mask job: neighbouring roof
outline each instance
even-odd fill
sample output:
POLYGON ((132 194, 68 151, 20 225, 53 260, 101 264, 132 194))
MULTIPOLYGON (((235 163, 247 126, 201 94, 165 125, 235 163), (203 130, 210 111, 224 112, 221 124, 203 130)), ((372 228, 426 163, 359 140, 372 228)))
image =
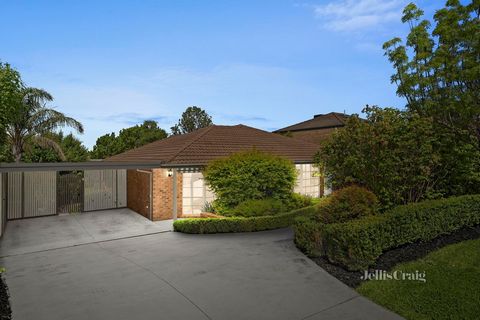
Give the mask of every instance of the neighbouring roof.
POLYGON ((342 127, 346 124, 345 123, 349 116, 345 114, 341 113, 332 112, 327 114, 319 114, 314 116, 313 119, 308 120, 283 128, 279 129, 273 132, 288 132, 310 130, 331 128, 342 127))
POLYGON ((241 124, 233 126, 214 125, 200 129, 188 134, 172 136, 163 140, 159 140, 135 149, 110 157, 106 161, 150 162, 162 162, 164 166, 178 166, 182 165, 195 166, 204 166, 211 160, 227 156, 236 152, 253 149, 285 157, 297 163, 305 163, 312 162, 314 156, 318 149, 318 145, 311 143, 250 127, 241 124))

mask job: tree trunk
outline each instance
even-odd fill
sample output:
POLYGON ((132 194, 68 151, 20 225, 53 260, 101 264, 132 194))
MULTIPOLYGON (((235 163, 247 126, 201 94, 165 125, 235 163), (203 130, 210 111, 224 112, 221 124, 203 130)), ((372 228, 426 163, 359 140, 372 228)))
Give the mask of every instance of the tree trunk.
POLYGON ((23 152, 22 147, 14 143, 12 146, 12 153, 14 157, 16 163, 20 163, 21 161, 22 156, 23 152))

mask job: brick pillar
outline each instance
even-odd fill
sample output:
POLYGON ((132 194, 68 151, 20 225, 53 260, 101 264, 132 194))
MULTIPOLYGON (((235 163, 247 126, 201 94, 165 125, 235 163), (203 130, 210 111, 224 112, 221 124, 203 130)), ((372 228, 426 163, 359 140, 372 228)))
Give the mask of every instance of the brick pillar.
POLYGON ((136 170, 127 170, 127 207, 135 211, 145 217, 149 219, 150 217, 150 174, 145 172, 141 172, 136 170))
MULTIPOLYGON (((165 220, 173 218, 173 177, 168 177, 167 169, 153 169, 153 220, 165 220)), ((182 210, 182 184, 183 178, 181 173, 177 172, 177 216, 181 218, 182 210)))

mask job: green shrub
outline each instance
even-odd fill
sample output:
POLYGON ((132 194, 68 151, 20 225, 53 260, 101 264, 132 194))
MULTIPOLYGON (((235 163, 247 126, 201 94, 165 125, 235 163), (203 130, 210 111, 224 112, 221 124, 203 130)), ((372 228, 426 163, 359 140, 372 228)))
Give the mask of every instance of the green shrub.
POLYGON ((297 247, 302 251, 308 256, 313 257, 324 256, 324 251, 322 239, 322 231, 325 225, 322 223, 320 223, 310 215, 304 215, 296 218, 294 222, 293 227, 295 235, 294 241, 297 247))
POLYGON ((377 212, 378 206, 378 201, 376 196, 371 192, 364 188, 357 186, 349 186, 336 191, 326 199, 327 200, 319 205, 319 214, 320 220, 324 223, 333 223, 344 222, 366 216, 373 215, 377 212))
POLYGON ((208 218, 181 219, 174 222, 174 231, 186 233, 200 234, 215 233, 240 232, 247 232, 268 230, 287 227, 292 225, 295 218, 302 215, 310 214, 316 210, 314 207, 308 207, 272 216, 246 217, 208 218))
POLYGON ((480 195, 470 195, 438 200, 433 200, 396 207, 382 215, 370 216, 344 223, 337 223, 326 225, 322 231, 322 244, 328 258, 331 262, 340 264, 351 270, 361 270, 373 264, 383 251, 418 241, 429 241, 441 235, 448 234, 463 228, 480 224, 480 195))
POLYGON ((224 208, 224 215, 228 216, 249 217, 256 216, 275 215, 280 213, 284 213, 289 211, 306 207, 313 205, 312 198, 307 196, 300 195, 300 194, 293 193, 287 198, 282 200, 273 198, 249 200, 242 202, 234 208, 229 210, 224 208))
POLYGON ((284 200, 284 203, 286 207, 290 210, 292 210, 306 207, 314 205, 314 201, 312 197, 304 195, 297 193, 291 193, 291 195, 284 200))
POLYGON ((217 213, 224 215, 227 215, 230 209, 232 208, 229 208, 223 204, 224 203, 218 201, 218 199, 216 199, 211 202, 211 207, 212 207, 214 212, 217 213))
POLYGON ((328 199, 328 196, 324 196, 322 197, 318 197, 320 198, 314 197, 311 198, 312 205, 316 205, 320 206, 323 203, 328 199))
POLYGON ((355 219, 375 214, 378 206, 378 201, 375 195, 371 192, 363 188, 356 186, 350 186, 336 191, 331 195, 322 199, 316 204, 317 210, 311 215, 303 217, 297 218, 294 225, 295 235, 295 243, 303 252, 312 257, 324 255, 322 232, 326 224, 345 222, 355 219))
POLYGON ((283 201, 276 199, 271 198, 267 199, 248 200, 239 204, 235 208, 230 210, 225 213, 225 216, 250 217, 257 216, 275 215, 280 213, 289 211, 283 201))
POLYGON ((212 161, 203 172, 206 182, 217 197, 216 205, 224 209, 231 209, 243 202, 248 200, 272 198, 277 199, 285 199, 289 197, 292 192, 296 179, 297 173, 293 163, 287 159, 253 150, 234 154, 228 157, 212 161))

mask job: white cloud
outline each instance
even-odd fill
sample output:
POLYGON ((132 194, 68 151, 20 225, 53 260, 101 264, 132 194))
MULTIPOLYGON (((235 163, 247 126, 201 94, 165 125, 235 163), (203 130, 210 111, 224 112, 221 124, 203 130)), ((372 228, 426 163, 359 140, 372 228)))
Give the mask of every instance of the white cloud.
POLYGON ((399 21, 405 0, 342 0, 340 1, 333 1, 325 5, 318 5, 314 6, 314 12, 317 18, 323 21, 326 28, 331 30, 348 32, 357 31, 369 28, 374 28, 393 21, 399 21))

